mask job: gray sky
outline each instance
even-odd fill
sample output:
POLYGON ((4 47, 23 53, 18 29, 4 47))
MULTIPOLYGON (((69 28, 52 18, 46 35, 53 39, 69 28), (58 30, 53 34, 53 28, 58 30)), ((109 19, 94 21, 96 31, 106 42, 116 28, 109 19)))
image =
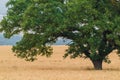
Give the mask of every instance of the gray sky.
POLYGON ((1 15, 5 15, 6 14, 6 10, 7 10, 5 6, 5 5, 8 0, 0 0, 0 13, 1 15))
POLYGON ((4 15, 5 15, 7 10, 5 6, 5 5, 8 0, 0 0, 0 21, 4 15))

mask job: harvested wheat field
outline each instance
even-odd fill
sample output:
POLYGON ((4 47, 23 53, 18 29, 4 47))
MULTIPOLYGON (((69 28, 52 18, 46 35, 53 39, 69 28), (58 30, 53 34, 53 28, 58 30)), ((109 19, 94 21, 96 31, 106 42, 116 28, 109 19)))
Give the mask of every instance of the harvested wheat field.
POLYGON ((0 80, 120 80, 120 58, 115 54, 113 54, 114 52, 110 54, 110 57, 112 61, 112 63, 110 64, 103 63, 103 70, 101 71, 97 71, 92 69, 93 67, 89 59, 80 59, 78 58, 74 59, 70 59, 69 57, 65 59, 62 58, 64 52, 67 47, 65 46, 53 46, 54 50, 54 54, 49 58, 48 58, 41 56, 37 58, 39 59, 33 62, 27 62, 23 60, 18 58, 15 56, 14 55, 11 50, 11 46, 0 46, 0 80))

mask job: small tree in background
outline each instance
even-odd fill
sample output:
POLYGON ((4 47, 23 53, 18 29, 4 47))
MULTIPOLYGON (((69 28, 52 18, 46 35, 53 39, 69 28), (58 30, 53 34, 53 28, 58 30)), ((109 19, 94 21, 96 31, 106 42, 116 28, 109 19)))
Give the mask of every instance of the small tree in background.
POLYGON ((15 46, 13 46, 13 52, 14 50, 16 56, 18 57, 25 58, 25 60, 30 61, 34 61, 38 55, 44 55, 48 57, 52 54, 52 50, 51 45, 56 42, 59 37, 72 40, 71 41, 71 43, 67 44, 69 46, 65 53, 64 57, 70 56, 71 58, 82 57, 89 58, 92 62, 94 66, 95 69, 100 70, 102 69, 102 62, 104 61, 109 63, 110 61, 108 57, 108 56, 112 51, 116 49, 119 56, 120 44, 120 1, 118 0, 9 0, 7 4, 8 9, 7 14, 1 22, 0 25, 1 25, 0 30, 2 32, 4 32, 4 37, 9 38, 15 34, 21 33, 22 32, 23 33, 23 37, 21 41, 17 42, 15 46))

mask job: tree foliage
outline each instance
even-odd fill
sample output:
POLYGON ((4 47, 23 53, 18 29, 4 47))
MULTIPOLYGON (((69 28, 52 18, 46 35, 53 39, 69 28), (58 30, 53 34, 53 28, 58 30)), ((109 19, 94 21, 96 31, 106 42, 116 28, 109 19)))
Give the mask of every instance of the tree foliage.
POLYGON ((118 0, 10 0, 7 4, 8 9, 7 14, 1 22, 0 32, 4 32, 4 37, 9 38, 15 34, 21 33, 22 32, 23 33, 23 37, 21 41, 17 42, 15 46, 13 46, 13 50, 16 54, 16 56, 23 58, 24 58, 29 61, 31 61, 35 60, 37 55, 44 55, 49 56, 52 54, 52 50, 51 45, 56 42, 59 37, 72 40, 71 41, 71 43, 67 44, 69 47, 66 51, 66 55, 65 53, 64 57, 70 56, 72 58, 81 57, 90 58, 91 61, 104 61, 109 63, 110 61, 108 57, 108 53, 109 55, 114 49, 118 50, 118 54, 119 56, 120 44, 120 1, 118 0))

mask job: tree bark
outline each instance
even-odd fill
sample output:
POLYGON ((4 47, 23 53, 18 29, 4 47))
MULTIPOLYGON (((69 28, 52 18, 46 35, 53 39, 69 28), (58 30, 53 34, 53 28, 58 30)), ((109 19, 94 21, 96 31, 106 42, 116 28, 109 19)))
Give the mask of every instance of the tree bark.
POLYGON ((93 65, 95 70, 102 70, 102 62, 104 61, 100 60, 92 60, 93 65))

